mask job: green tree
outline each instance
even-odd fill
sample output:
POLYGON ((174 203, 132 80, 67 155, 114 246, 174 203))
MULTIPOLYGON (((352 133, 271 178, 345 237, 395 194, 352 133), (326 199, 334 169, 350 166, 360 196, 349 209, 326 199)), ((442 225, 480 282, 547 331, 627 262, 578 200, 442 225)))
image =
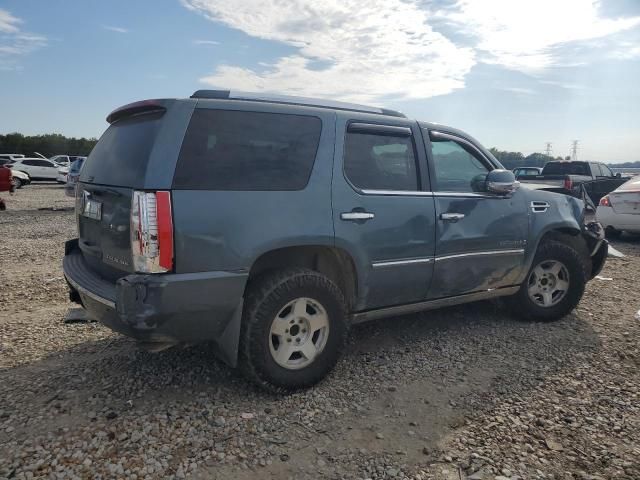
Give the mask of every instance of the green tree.
POLYGON ((78 155, 88 155, 97 142, 97 138, 81 138, 69 137, 59 134, 49 134, 28 136, 15 132, 4 135, 0 135, 0 153, 8 153, 23 154, 31 157, 36 151, 48 157, 61 154, 78 155))

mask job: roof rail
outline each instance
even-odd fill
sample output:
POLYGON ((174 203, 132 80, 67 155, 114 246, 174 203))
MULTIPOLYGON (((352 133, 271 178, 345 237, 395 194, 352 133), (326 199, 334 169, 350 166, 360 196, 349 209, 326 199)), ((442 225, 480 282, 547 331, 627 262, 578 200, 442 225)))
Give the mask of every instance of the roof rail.
POLYGON ((248 92, 236 92, 228 90, 198 90, 189 98, 204 99, 224 99, 246 101, 252 101, 292 105, 307 106, 339 110, 353 111, 406 118, 404 114, 400 112, 388 109, 337 101, 313 98, 294 96, 270 94, 264 94, 248 92))

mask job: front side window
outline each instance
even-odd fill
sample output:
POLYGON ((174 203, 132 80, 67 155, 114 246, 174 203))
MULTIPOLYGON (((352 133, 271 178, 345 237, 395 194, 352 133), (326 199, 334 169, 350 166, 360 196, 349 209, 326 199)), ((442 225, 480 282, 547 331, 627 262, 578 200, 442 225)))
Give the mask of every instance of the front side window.
POLYGON ((25 161, 21 162, 23 164, 29 166, 40 166, 38 161, 36 160, 23 160, 25 161))
POLYGON ((344 154, 344 169, 346 177, 355 187, 366 190, 386 190, 415 191, 419 189, 415 153, 412 137, 400 137, 369 133, 357 133, 347 133, 344 154))
POLYGON ((315 159, 321 132, 322 122, 318 117, 284 114, 204 109, 196 109, 193 115, 184 139, 174 177, 173 187, 179 189, 234 190, 301 190, 307 185, 315 159))
POLYGON ((441 192, 474 192, 479 191, 483 180, 489 170, 473 149, 462 143, 447 139, 431 138, 431 145, 435 174, 435 190, 441 192))
POLYGON ((602 176, 609 177, 613 177, 614 175, 612 171, 611 171, 609 167, 603 164, 600 164, 600 165, 602 176))

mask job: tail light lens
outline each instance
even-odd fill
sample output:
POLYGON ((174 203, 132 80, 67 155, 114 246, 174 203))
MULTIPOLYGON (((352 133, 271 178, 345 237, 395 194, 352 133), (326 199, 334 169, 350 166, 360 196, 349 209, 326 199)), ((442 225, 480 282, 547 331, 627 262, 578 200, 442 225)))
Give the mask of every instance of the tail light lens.
POLYGON ((610 200, 608 196, 605 196, 601 198, 599 204, 601 206, 610 207, 611 205, 610 200))
POLYGON ((134 268, 137 272, 146 273, 160 273, 167 272, 173 269, 173 227, 170 191, 146 192, 134 191, 132 200, 131 217, 131 245, 134 268))
POLYGON ((564 189, 568 190, 572 190, 573 186, 573 183, 571 178, 567 176, 564 181, 564 189))

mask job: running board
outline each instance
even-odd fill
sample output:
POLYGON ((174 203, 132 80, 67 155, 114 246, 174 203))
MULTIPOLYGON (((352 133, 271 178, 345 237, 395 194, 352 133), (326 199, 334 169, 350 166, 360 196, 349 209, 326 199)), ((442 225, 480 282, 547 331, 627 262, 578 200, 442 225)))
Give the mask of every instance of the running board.
POLYGON ((516 294, 520 288, 519 286, 514 286, 471 293, 457 296, 431 300, 422 302, 383 308, 355 313, 351 315, 351 323, 356 324, 391 316, 397 316, 462 304, 516 294))

